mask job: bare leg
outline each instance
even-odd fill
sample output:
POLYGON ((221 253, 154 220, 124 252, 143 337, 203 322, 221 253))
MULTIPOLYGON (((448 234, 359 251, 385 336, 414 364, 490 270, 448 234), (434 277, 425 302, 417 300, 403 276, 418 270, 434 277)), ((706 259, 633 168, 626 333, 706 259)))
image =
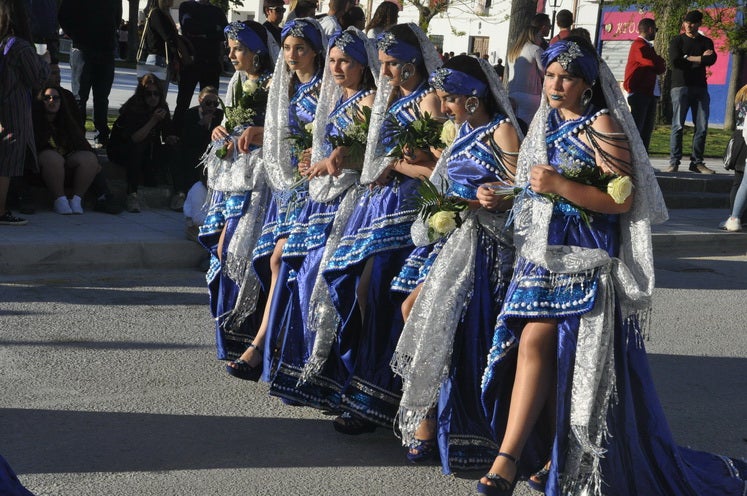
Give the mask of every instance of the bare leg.
POLYGON ((89 151, 79 151, 73 153, 67 158, 66 163, 69 167, 75 169, 73 188, 73 194, 82 198, 85 194, 96 175, 102 169, 94 153, 89 151))
MULTIPOLYGON (((530 433, 537 420, 550 392, 554 390, 555 360, 557 325, 555 320, 546 319, 528 322, 522 333, 519 344, 516 371, 512 393, 507 424, 504 438, 499 452, 508 453, 518 460, 530 433)), ((508 482, 515 480, 517 469, 516 464, 507 457, 497 456, 489 472, 499 475, 508 482)), ((489 485, 494 484, 483 476, 481 483, 489 485)))
POLYGON ((408 319, 415 302, 422 288, 422 283, 417 285, 415 289, 410 293, 402 304, 401 309, 404 321, 408 319))
POLYGON ((52 150, 45 150, 40 153, 38 157, 41 170, 41 176, 47 188, 52 194, 55 199, 65 195, 64 191, 65 163, 64 157, 56 151, 52 150))
MULTIPOLYGON (((259 366, 263 358, 261 353, 257 350, 262 348, 269 323, 269 318, 273 293, 275 288, 281 264, 281 257, 283 248, 288 238, 281 238, 276 244, 270 259, 271 279, 262 321, 252 342, 253 346, 248 347, 239 359, 249 363, 250 367, 255 367, 259 366)), ((231 362, 230 366, 234 366, 231 362)))

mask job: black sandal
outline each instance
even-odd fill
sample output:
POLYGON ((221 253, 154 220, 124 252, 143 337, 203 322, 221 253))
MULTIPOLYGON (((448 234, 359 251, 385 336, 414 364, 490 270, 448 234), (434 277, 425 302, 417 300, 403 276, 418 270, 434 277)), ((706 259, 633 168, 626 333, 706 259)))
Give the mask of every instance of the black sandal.
MULTIPOLYGON (((240 379, 258 382, 263 370, 262 361, 257 367, 253 367, 246 361, 238 358, 226 365, 226 370, 229 375, 240 379)), ((261 356, 263 353, 262 349, 254 344, 250 344, 247 349, 254 348, 261 356)))
POLYGON ((343 412, 341 415, 334 419, 333 424, 334 429, 338 432, 349 435, 357 435, 365 433, 369 433, 375 431, 377 427, 377 425, 367 420, 354 416, 348 412, 343 412))
MULTIPOLYGON (((500 475, 495 473, 489 472, 484 477, 488 479, 493 484, 485 484, 479 481, 477 484, 477 491, 478 495, 487 496, 510 496, 513 494, 518 478, 518 472, 511 483, 500 475)), ((501 456, 510 459, 516 466, 517 460, 513 455, 503 452, 499 452, 497 456, 501 456)))

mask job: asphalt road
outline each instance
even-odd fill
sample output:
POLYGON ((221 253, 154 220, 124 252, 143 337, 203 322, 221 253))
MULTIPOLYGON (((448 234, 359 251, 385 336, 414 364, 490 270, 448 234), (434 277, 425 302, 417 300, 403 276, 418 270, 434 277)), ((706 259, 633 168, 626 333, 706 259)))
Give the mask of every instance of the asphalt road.
MULTIPOLYGON (((137 271, 65 275, 0 277, 0 451, 18 473, 22 482, 36 495, 311 495, 473 495, 477 472, 444 477, 437 466, 410 466, 397 439, 385 429, 355 438, 334 433, 329 418, 309 408, 290 407, 267 395, 267 385, 247 383, 228 377, 214 357, 212 323, 207 310, 203 277, 198 271, 137 271)), ((747 456, 747 346, 746 323, 747 272, 744 258, 657 260, 657 288, 648 348, 653 375, 674 436, 680 444, 737 457, 747 456)), ((516 495, 536 494, 521 486, 516 495)))

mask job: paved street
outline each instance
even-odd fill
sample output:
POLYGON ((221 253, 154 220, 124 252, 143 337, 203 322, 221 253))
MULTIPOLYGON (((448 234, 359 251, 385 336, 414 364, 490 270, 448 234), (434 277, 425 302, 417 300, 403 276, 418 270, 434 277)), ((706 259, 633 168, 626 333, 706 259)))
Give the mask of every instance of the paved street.
MULTIPOLYGON (((285 406, 267 395, 267 387, 229 378, 214 357, 212 329, 202 275, 196 270, 155 270, 0 277, 0 451, 17 471, 23 483, 37 495, 305 495, 465 495, 474 493, 475 472, 446 478, 435 466, 412 466, 406 462, 397 441, 387 429, 358 437, 346 437, 333 432, 329 418, 311 409, 285 406)), ((744 257, 714 259, 657 259, 657 291, 648 346, 654 378, 676 439, 684 445, 739 457, 747 456, 747 336, 744 331, 747 282, 744 257)), ((516 495, 525 496, 533 493, 523 485, 516 495)))

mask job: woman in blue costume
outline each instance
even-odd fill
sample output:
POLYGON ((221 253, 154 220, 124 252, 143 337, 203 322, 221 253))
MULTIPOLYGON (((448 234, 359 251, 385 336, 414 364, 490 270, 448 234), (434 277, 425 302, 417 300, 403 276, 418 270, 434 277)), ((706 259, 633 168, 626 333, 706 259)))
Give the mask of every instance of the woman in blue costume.
POLYGON ((267 336, 268 329, 276 334, 287 311, 300 312, 296 306, 289 306, 289 295, 286 284, 291 274, 287 265, 281 263, 282 251, 295 220, 308 195, 307 185, 298 182, 299 172, 309 167, 309 150, 291 151, 290 136, 299 136, 314 119, 321 80, 326 40, 317 20, 303 17, 286 23, 281 34, 282 57, 276 63, 268 100, 262 150, 263 176, 271 190, 271 196, 264 215, 255 217, 253 221, 260 231, 260 236, 254 248, 252 264, 267 299, 262 308, 261 322, 253 340, 240 359, 254 380, 262 373, 265 380, 270 380, 270 362, 278 335, 267 336), (265 342, 270 343, 265 354, 263 348, 265 342))
MULTIPOLYGON (((244 116, 244 120, 231 129, 226 129, 229 107, 222 125, 215 128, 212 133, 213 141, 202 160, 207 170, 210 193, 209 211, 204 224, 200 229, 200 241, 211 253, 211 264, 206 276, 210 293, 211 312, 216 320, 217 357, 222 360, 236 359, 252 341, 259 323, 259 318, 241 294, 248 293, 261 300, 262 296, 258 294, 256 280, 251 271, 250 259, 253 242, 247 231, 246 218, 253 219, 266 201, 259 163, 262 128, 265 114, 264 108, 255 108, 244 116)), ((239 108, 235 100, 238 87, 265 92, 270 83, 272 67, 278 52, 277 44, 261 25, 253 21, 231 23, 225 28, 229 49, 229 56, 236 70, 229 84, 226 96, 226 106, 239 108)))
POLYGON ((642 338, 654 288, 650 225, 668 217, 647 156, 613 75, 585 39, 570 37, 553 45, 543 54, 545 98, 520 149, 516 183, 526 188, 514 202, 517 263, 494 334, 483 381, 482 400, 500 450, 488 474, 478 482, 479 495, 511 495, 518 480, 549 464, 549 473, 530 484, 550 495, 745 495, 744 463, 676 446, 669 431, 649 371, 642 338), (607 178, 595 177, 588 185, 579 181, 599 172, 611 174, 607 178), (634 193, 626 186, 631 179, 634 193))
MULTIPOLYGON (((470 206, 462 215, 462 225, 439 240, 421 270, 423 281, 407 300, 414 300, 394 356, 393 369, 403 377, 403 391, 398 420, 404 446, 409 446, 408 459, 414 462, 428 459, 440 453, 444 473, 449 474, 453 469, 470 470, 489 467, 496 453, 489 420, 484 417, 480 397, 480 385, 492 336, 492 327, 500 309, 511 274, 513 259, 511 237, 504 225, 511 201, 493 193, 492 183, 513 184, 520 139, 520 132, 506 93, 490 63, 467 56, 456 56, 431 75, 430 82, 440 99, 443 112, 462 124, 452 145, 445 150, 431 178, 432 182, 449 195, 460 198, 470 206)), ((416 222, 412 231, 415 242, 428 242, 426 223, 416 222)))
POLYGON ((403 325, 399 309, 401 302, 390 291, 390 286, 413 247, 409 232, 416 213, 412 202, 421 176, 429 176, 436 161, 432 154, 413 163, 389 156, 395 145, 393 121, 404 127, 427 112, 437 118, 441 117, 439 101, 428 84, 427 76, 441 64, 433 44, 414 23, 394 26, 379 38, 378 45, 382 79, 374 104, 368 139, 361 182, 367 189, 352 212, 335 250, 322 274, 330 287, 330 296, 343 326, 362 317, 363 321, 359 344, 354 352, 354 371, 343 394, 341 407, 345 412, 335 420, 334 426, 340 433, 355 434, 372 431, 376 425, 391 426, 399 403, 401 384, 392 372, 389 363, 403 325))
MULTIPOLYGON (((359 30, 352 27, 330 38, 326 65, 314 125, 314 144, 311 159, 312 166, 303 173, 309 180, 309 197, 298 216, 283 250, 282 260, 297 274, 289 284, 291 304, 300 307, 300 319, 288 319, 283 323, 285 330, 276 372, 272 380, 270 393, 295 402, 327 409, 337 408, 340 392, 352 367, 351 352, 361 324, 353 325, 352 340, 348 332, 340 332, 336 313, 329 303, 328 288, 325 281, 318 276, 324 255, 334 249, 335 242, 327 244, 333 225, 343 225, 355 205, 359 189, 358 184, 363 158, 362 153, 354 154, 357 149, 346 146, 333 147, 331 140, 351 132, 364 115, 363 107, 373 107, 379 68, 375 43, 359 30), (338 219, 338 209, 343 206, 338 219)), ((366 135, 364 141, 357 151, 364 150, 366 135)))

